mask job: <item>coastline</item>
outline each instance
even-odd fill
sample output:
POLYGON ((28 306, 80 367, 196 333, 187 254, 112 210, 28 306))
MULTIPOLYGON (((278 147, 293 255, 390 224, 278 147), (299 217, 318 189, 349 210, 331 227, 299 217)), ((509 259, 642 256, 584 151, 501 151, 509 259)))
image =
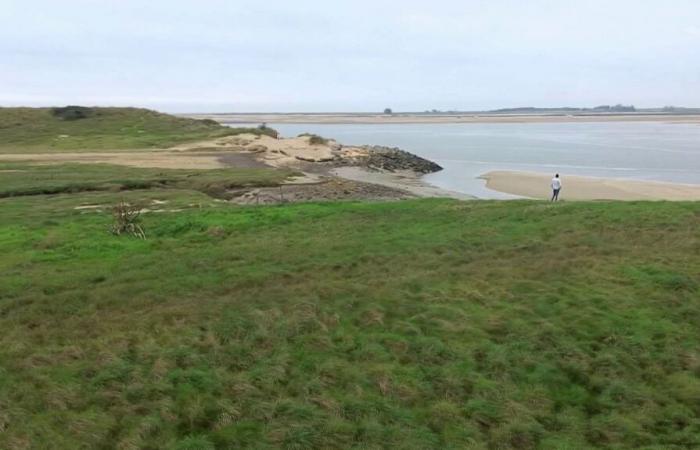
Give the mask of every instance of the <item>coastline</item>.
MULTIPOLYGON (((228 167, 247 168, 286 168, 305 174, 302 180, 298 178, 284 184, 298 186, 287 190, 298 200, 324 199, 394 199, 416 197, 446 197, 464 200, 480 199, 477 192, 457 192, 433 185, 422 176, 435 170, 425 168, 432 162, 391 148, 343 146, 332 140, 319 144, 311 144, 308 136, 304 137, 274 139, 266 136, 238 135, 176 146, 171 148, 124 152, 88 152, 0 154, 0 161, 34 164, 86 163, 91 164, 103 163, 137 167, 177 169, 219 169, 228 167), (399 153, 377 160, 386 151, 399 153), (391 163, 392 167, 385 168, 385 163, 391 163)), ((563 174, 562 200, 657 200, 700 201, 700 185, 569 175, 563 174)), ((549 199, 551 193, 549 187, 552 174, 522 171, 496 170, 477 176, 485 181, 484 188, 511 198, 549 199)))
POLYGON ((380 171, 372 171, 362 167, 354 166, 349 166, 345 167, 339 167, 331 170, 331 174, 344 179, 360 182, 373 184, 400 190, 405 191, 416 197, 445 197, 463 200, 473 200, 477 198, 469 194, 443 189, 433 185, 422 179, 422 175, 413 171, 408 170, 392 172, 380 171))
MULTIPOLYGON (((680 184, 653 181, 631 180, 577 176, 567 176, 563 174, 562 179, 563 184, 560 199, 565 200, 615 200, 630 201, 641 200, 696 201, 700 200, 700 185, 680 184)), ((514 171, 491 171, 479 177, 486 181, 486 187, 493 190, 523 197, 539 199, 547 199, 551 197, 550 183, 552 175, 542 173, 514 171)))
POLYGON ((603 122, 662 122, 684 124, 700 124, 700 115, 696 114, 592 114, 582 115, 510 114, 394 114, 328 113, 308 114, 296 113, 243 113, 239 114, 191 114, 182 116, 197 119, 208 119, 229 125, 258 123, 305 124, 423 124, 494 123, 550 123, 603 122))

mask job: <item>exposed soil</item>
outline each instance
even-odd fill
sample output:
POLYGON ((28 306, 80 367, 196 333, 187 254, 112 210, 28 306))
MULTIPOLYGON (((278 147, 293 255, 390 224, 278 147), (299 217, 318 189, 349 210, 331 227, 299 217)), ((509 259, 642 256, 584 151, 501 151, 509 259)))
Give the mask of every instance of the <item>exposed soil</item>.
POLYGON ((403 190, 375 184, 359 182, 336 177, 327 177, 316 183, 308 184, 290 184, 278 187, 228 190, 227 194, 233 203, 250 205, 259 204, 269 204, 290 203, 315 201, 350 200, 395 200, 416 197, 409 192, 403 190))
POLYGON ((254 153, 242 152, 230 152, 217 155, 219 162, 227 166, 239 168, 269 168, 269 166, 255 157, 254 153))

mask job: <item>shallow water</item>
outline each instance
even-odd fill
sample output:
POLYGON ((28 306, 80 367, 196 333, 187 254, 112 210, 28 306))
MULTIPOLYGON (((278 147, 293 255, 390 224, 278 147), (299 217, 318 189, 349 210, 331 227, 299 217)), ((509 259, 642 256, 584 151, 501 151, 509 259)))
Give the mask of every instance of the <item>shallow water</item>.
POLYGON ((674 124, 658 122, 594 122, 586 123, 430 124, 268 124, 287 137, 308 132, 335 139, 344 144, 352 145, 369 144, 399 147, 439 163, 446 170, 426 176, 426 180, 439 187, 485 198, 503 198, 504 195, 485 188, 478 175, 494 170, 517 170, 590 176, 700 184, 700 126, 693 124, 674 124))

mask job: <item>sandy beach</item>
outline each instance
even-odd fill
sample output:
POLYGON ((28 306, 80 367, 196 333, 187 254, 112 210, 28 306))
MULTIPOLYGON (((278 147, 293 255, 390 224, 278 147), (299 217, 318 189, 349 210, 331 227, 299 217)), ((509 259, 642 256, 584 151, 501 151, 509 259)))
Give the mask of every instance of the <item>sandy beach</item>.
POLYGON ((273 114, 256 114, 194 114, 185 116, 198 119, 210 119, 232 125, 236 123, 248 124, 253 123, 314 124, 426 124, 449 123, 547 123, 596 122, 637 122, 642 121, 693 124, 700 124, 700 115, 660 114, 602 114, 568 115, 523 114, 390 114, 332 113, 320 114, 303 114, 299 113, 273 114))
MULTIPOLYGON (((594 177, 568 176, 564 174, 562 178, 562 188, 559 200, 656 200, 693 201, 700 200, 700 185, 679 184, 658 182, 599 178, 594 177)), ((487 188, 506 193, 530 198, 549 199, 551 195, 550 185, 552 174, 509 171, 496 171, 485 174, 480 178, 485 179, 487 188)))

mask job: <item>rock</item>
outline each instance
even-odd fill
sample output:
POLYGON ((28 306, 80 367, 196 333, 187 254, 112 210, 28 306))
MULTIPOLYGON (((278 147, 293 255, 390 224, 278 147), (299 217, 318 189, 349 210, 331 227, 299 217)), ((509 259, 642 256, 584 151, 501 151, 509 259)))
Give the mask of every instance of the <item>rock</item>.
POLYGON ((365 157, 365 165, 369 168, 384 170, 392 172, 399 170, 411 170, 415 172, 424 174, 436 172, 442 170, 442 167, 433 162, 398 148, 394 148, 379 146, 366 146, 364 147, 368 152, 368 156, 365 157))

